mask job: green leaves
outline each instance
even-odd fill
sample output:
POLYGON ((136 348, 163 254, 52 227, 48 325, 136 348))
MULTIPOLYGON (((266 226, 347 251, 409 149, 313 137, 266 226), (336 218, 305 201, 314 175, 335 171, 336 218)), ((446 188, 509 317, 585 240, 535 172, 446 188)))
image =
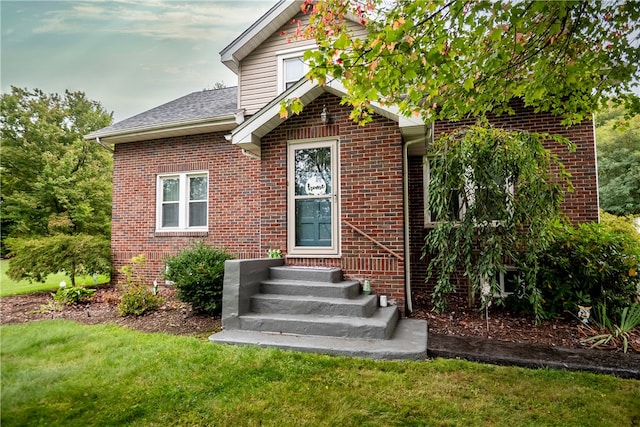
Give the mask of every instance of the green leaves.
POLYGON ((85 274, 91 274, 95 272, 110 272, 110 241, 103 236, 94 236, 83 234, 72 235, 55 234, 50 236, 34 238, 9 238, 4 241, 10 250, 12 258, 7 274, 14 280, 26 279, 30 280, 41 281, 48 275, 63 272, 67 273, 71 278, 73 287, 75 284, 75 276, 85 274))
POLYGON ((601 208, 607 212, 619 215, 640 215, 640 116, 633 117, 624 127, 620 125, 625 123, 623 110, 619 108, 615 109, 611 108, 596 116, 597 123, 596 134, 598 161, 598 177, 601 208))
POLYGON ((463 117, 480 115, 487 111, 508 112, 512 98, 522 98, 527 106, 564 116, 566 124, 576 123, 589 116, 610 98, 627 105, 634 114, 640 112, 638 92, 640 53, 637 35, 640 30, 640 3, 620 1, 608 2, 548 2, 532 0, 512 3, 492 2, 457 2, 419 0, 391 3, 375 0, 376 10, 363 11, 360 1, 327 0, 310 17, 310 23, 303 32, 304 37, 315 38, 320 50, 310 60, 310 77, 322 83, 332 76, 339 76, 350 90, 347 101, 357 109, 372 101, 396 104, 407 117, 417 110, 428 120, 435 118, 458 120, 463 117), (347 13, 364 18, 369 35, 357 42, 349 37, 345 17, 347 13), (323 19, 330 14, 334 19, 323 19))
POLYGON ((83 92, 67 92, 62 96, 55 94, 48 95, 37 89, 32 91, 13 87, 11 93, 2 95, 0 102, 0 128, 2 136, 0 180, 2 187, 3 202, 0 206, 3 222, 3 235, 24 236, 47 235, 53 232, 100 234, 106 236, 110 235, 112 156, 108 151, 93 142, 83 140, 83 135, 110 124, 111 118, 97 102, 87 100, 83 92), (59 221, 63 216, 68 220, 63 230, 59 221))

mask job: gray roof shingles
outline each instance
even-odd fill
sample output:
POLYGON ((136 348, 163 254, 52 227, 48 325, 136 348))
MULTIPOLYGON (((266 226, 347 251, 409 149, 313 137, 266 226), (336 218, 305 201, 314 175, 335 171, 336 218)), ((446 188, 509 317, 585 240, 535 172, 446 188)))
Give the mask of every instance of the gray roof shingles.
POLYGON ((237 107, 237 86, 222 89, 198 91, 169 102, 157 107, 91 133, 87 137, 101 137, 111 135, 160 127, 173 124, 194 122, 232 115, 239 111, 237 107))

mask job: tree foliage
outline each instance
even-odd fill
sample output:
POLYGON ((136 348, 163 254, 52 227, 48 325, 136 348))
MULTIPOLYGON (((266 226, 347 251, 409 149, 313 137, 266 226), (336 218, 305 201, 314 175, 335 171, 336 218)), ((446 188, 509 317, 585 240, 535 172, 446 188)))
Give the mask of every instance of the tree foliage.
POLYGON ((299 25, 295 37, 315 38, 319 48, 304 55, 310 66, 309 76, 322 84, 332 78, 339 78, 349 92, 344 101, 354 106, 353 117, 362 122, 369 121, 369 102, 397 105, 406 116, 417 114, 428 120, 439 118, 453 120, 487 113, 512 113, 509 102, 515 98, 522 99, 526 106, 563 116, 566 124, 578 122, 611 99, 627 106, 632 113, 640 113, 640 99, 634 91, 640 79, 639 62, 640 2, 619 0, 605 1, 541 1, 533 0, 500 2, 484 1, 416 0, 332 0, 313 2, 307 0, 301 8, 311 16, 309 25, 299 25), (365 37, 355 36, 347 30, 347 16, 354 17, 369 30, 365 37))
POLYGON ((633 117, 628 122, 624 122, 624 111, 620 108, 609 108, 596 116, 596 135, 598 159, 598 172, 600 203, 600 208, 609 213, 620 216, 631 215, 640 216, 640 116, 633 117))
POLYGON ((63 272, 70 276, 72 287, 75 287, 75 276, 110 271, 110 242, 106 237, 99 235, 95 236, 84 234, 69 235, 61 234, 56 234, 51 236, 41 236, 33 238, 7 238, 6 242, 11 251, 11 259, 7 273, 13 280, 20 280, 25 279, 39 281, 43 281, 47 275, 63 272))
POLYGON ((110 232, 112 158, 109 152, 93 142, 84 140, 83 135, 111 124, 112 117, 97 102, 88 100, 83 92, 67 92, 62 96, 12 87, 11 94, 3 94, 0 100, 0 127, 2 138, 2 145, 0 153, 2 196, 1 214, 6 231, 13 237, 26 236, 43 236, 57 232, 69 234, 84 233, 108 237, 110 232))
POLYGON ((112 118, 98 102, 88 100, 83 92, 66 92, 63 96, 45 93, 38 89, 30 90, 12 87, 11 92, 0 97, 0 128, 2 139, 0 150, 0 183, 2 187, 2 201, 1 205, 3 253, 9 249, 13 258, 10 272, 14 278, 40 279, 52 272, 65 271, 73 277, 82 266, 89 271, 101 265, 101 271, 108 271, 108 253, 111 218, 111 189, 113 160, 110 152, 94 142, 84 140, 83 135, 111 124, 112 118))
POLYGON ((483 305, 488 304, 494 294, 500 294, 498 274, 506 271, 507 265, 516 265, 523 273, 524 286, 533 306, 540 308, 540 293, 536 284, 537 256, 549 241, 549 225, 554 218, 559 218, 563 192, 559 181, 567 176, 557 158, 542 146, 543 135, 524 132, 509 132, 482 124, 463 128, 435 142, 429 152, 433 159, 428 190, 430 218, 438 224, 427 234, 424 255, 430 257, 427 276, 438 275, 433 295, 434 307, 440 311, 446 309, 446 295, 457 290, 451 276, 460 269, 469 280, 472 294, 482 294, 482 284, 486 283, 489 288, 483 295, 483 305), (551 165, 558 171, 557 177, 550 174, 551 165))

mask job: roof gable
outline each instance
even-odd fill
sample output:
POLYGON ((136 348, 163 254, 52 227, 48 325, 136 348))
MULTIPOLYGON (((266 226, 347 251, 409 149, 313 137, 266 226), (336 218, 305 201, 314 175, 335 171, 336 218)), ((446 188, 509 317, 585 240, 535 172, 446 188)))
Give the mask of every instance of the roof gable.
MULTIPOLYGON (((296 84, 273 100, 257 113, 234 129, 230 137, 231 142, 256 156, 260 156, 261 138, 285 121, 279 114, 280 104, 283 100, 290 98, 298 98, 304 106, 308 105, 319 96, 326 92, 342 98, 346 94, 346 90, 338 79, 332 79, 325 85, 318 85, 309 80, 303 78, 296 84)), ((384 106, 373 102, 371 106, 375 113, 395 121, 398 125, 406 142, 414 140, 425 140, 429 134, 429 128, 420 117, 406 117, 402 115, 397 107, 388 105, 384 106)))
POLYGON ((220 52, 221 60, 227 67, 237 74, 239 69, 239 65, 242 60, 281 27, 297 15, 301 10, 302 1, 298 0, 294 1, 281 0, 220 52))

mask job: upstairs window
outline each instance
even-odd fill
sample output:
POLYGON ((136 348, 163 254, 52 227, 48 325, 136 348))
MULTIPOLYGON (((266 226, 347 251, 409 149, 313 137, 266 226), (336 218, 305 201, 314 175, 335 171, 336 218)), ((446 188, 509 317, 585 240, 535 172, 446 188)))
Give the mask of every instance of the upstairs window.
POLYGON ((303 61, 302 57, 296 57, 283 60, 284 72, 284 89, 287 90, 288 89, 305 75, 306 64, 303 61))
POLYGON ((278 69, 278 93, 284 92, 305 76, 309 69, 308 65, 303 60, 304 51, 309 49, 310 45, 305 47, 277 53, 278 69))
POLYGON ((208 214, 208 175, 205 171, 173 174, 159 175, 157 183, 157 211, 156 230, 161 231, 206 231, 208 214))

